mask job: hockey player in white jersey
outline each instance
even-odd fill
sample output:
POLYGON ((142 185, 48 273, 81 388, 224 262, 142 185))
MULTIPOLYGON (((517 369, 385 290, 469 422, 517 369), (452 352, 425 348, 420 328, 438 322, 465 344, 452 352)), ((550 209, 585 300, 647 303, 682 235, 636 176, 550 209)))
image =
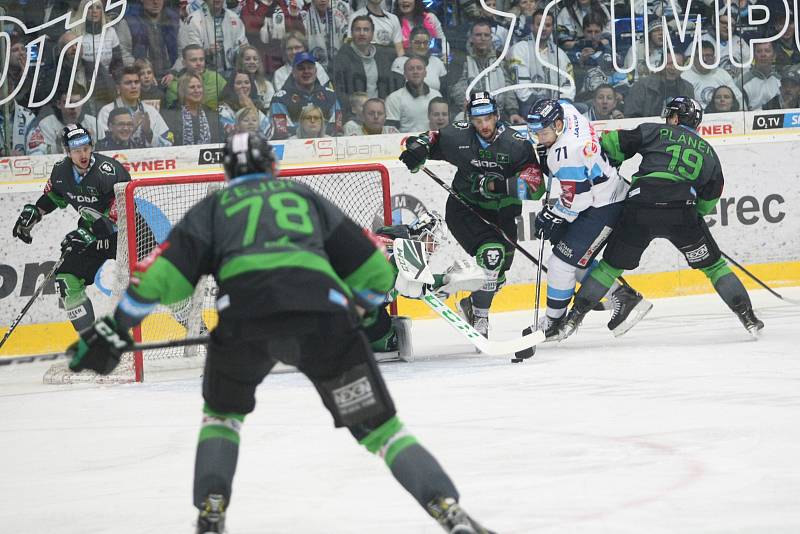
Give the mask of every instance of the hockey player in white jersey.
MULTIPOLYGON (((548 239, 553 245, 552 255, 547 263, 547 310, 538 327, 546 332, 548 339, 554 339, 575 291, 576 282, 582 280, 592 266, 597 255, 605 244, 620 214, 629 186, 602 153, 598 136, 589 121, 568 102, 544 99, 533 104, 527 117, 529 138, 543 158, 541 163, 552 184, 552 178, 558 180, 560 192, 554 203, 545 205, 535 219, 535 234, 541 239, 548 239)), ((613 311, 607 327, 617 336, 624 334, 649 311, 652 305, 630 286, 615 282, 608 293, 605 307, 613 311)))

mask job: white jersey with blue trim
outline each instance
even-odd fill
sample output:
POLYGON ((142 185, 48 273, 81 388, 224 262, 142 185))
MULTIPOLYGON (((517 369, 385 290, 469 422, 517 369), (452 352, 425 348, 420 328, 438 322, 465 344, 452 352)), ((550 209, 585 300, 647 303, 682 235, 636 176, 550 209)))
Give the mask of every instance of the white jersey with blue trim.
POLYGON ((600 146, 599 137, 589 121, 570 104, 561 103, 564 114, 564 130, 547 152, 547 165, 551 176, 559 181, 561 191, 553 210, 558 215, 570 222, 574 221, 582 211, 590 207, 600 207, 625 200, 629 186, 602 154, 600 146))

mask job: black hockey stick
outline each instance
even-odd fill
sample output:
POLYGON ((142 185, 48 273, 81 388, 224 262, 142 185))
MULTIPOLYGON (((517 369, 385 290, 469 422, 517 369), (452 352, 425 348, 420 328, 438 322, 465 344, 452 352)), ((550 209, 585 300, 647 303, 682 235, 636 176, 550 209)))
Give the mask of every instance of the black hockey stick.
POLYGON ((724 252, 720 251, 722 256, 753 280, 773 295, 786 302, 796 305, 800 305, 800 301, 788 298, 781 295, 770 287, 742 265, 734 259, 724 252))
POLYGON ((4 345, 7 340, 21 321, 34 302, 42 292, 45 286, 53 276, 64 260, 64 256, 62 255, 45 277, 41 284, 37 287, 29 300, 11 324, 0 342, 0 349, 4 345))
MULTIPOLYGON (((204 345, 208 344, 210 340, 209 336, 187 338, 161 342, 134 344, 124 352, 133 352, 198 345, 204 345)), ((29 363, 39 361, 51 361, 72 357, 65 352, 58 353, 0 358, 0 366, 16 363, 29 363)))

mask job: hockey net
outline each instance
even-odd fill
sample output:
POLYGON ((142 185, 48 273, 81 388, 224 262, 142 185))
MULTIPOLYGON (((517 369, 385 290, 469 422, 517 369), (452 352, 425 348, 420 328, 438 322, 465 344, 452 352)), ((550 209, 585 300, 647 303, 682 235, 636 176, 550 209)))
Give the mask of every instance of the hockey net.
MULTIPOLYGON (((223 174, 140 179, 115 186, 118 217, 117 270, 113 291, 114 299, 118 300, 127 287, 130 273, 135 265, 164 240, 171 229, 191 207, 214 191, 224 187, 223 174)), ((332 202, 361 226, 372 230, 382 225, 391 224, 391 201, 388 170, 381 164, 361 164, 357 165, 292 168, 281 169, 280 177, 304 183, 332 202)), ((192 298, 167 306, 159 305, 132 333, 136 343, 154 343, 204 336, 217 324, 215 304, 216 286, 212 277, 205 277, 198 284, 192 298)), ((168 371, 201 367, 204 361, 205 345, 196 345, 125 353, 118 368, 111 375, 101 376, 90 372, 72 373, 62 364, 56 364, 47 371, 44 378, 45 383, 92 382, 111 383, 142 381, 145 373, 168 371)))

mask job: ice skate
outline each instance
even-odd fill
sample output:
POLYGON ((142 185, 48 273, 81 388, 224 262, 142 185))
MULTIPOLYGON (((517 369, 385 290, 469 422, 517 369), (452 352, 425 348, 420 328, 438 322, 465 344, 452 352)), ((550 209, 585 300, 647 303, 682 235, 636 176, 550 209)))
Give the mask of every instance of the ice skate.
POLYGON ((196 534, 207 534, 224 533, 225 511, 225 501, 224 497, 218 494, 209 494, 203 504, 203 508, 198 515, 196 534))
POLYGON ((545 341, 547 342, 560 340, 559 335, 559 329, 566 317, 566 314, 558 318, 553 318, 545 315, 539 319, 537 329, 543 331, 545 334, 545 341))
POLYGON ((488 310, 485 310, 474 308, 472 304, 471 297, 465 297, 459 301, 457 306, 460 314, 476 331, 488 339, 489 324, 488 315, 488 310))
POLYGON ((629 286, 622 285, 618 289, 614 291, 609 300, 611 305, 612 314, 607 326, 614 336, 618 337, 623 335, 647 315, 654 305, 648 301, 639 293, 629 286))
POLYGON ((743 325, 753 338, 758 338, 761 330, 764 328, 764 323, 756 317, 752 308, 748 303, 742 303, 734 308, 734 311, 743 325))
POLYGON ((436 498, 427 504, 427 510, 430 515, 435 518, 445 531, 451 534, 495 534, 480 525, 469 516, 453 498, 436 498))

